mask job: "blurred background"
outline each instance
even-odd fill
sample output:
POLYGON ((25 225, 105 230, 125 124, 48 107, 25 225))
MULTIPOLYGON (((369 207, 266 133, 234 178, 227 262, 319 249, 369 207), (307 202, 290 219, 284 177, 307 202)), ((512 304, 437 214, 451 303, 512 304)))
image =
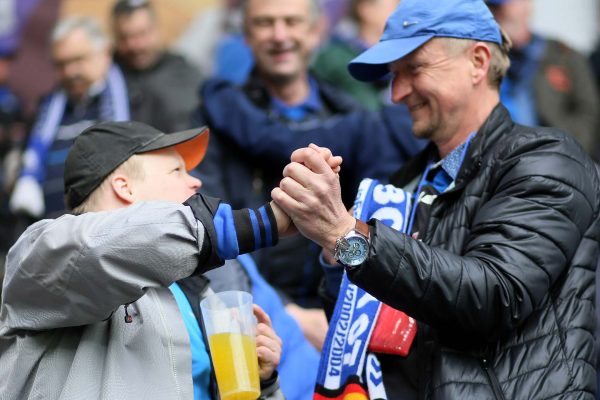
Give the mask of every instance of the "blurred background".
MULTIPOLYGON (((50 90, 54 84, 52 68, 49 60, 48 35, 57 18, 69 15, 84 15, 95 16, 106 29, 111 6, 115 2, 107 0, 0 0, 0 47, 18 46, 19 50, 10 71, 9 78, 11 88, 22 100, 25 113, 31 115, 40 96, 50 90)), ((531 23, 533 30, 550 37, 559 39, 588 56, 598 43, 600 12, 600 0, 534 0, 535 7, 531 23)), ((167 46, 176 41, 192 21, 208 9, 230 1, 214 0, 152 0, 157 10, 163 38, 167 46)), ((329 24, 333 25, 343 17, 348 0, 321 0, 329 19, 329 24)))

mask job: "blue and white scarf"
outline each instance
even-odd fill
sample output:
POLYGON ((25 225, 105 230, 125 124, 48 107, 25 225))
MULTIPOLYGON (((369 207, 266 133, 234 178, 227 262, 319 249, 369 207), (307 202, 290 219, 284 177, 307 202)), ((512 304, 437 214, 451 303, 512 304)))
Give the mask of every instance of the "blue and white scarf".
MULTIPOLYGON (((341 287, 322 352, 314 397, 315 400, 342 399, 351 394, 353 399, 387 399, 380 364, 375 354, 366 350, 382 304, 372 296, 349 281, 344 271, 341 287)), ((379 184, 377 180, 365 179, 360 184, 354 207, 354 216, 364 221, 374 218, 399 231, 406 232, 411 211, 412 194, 391 185, 379 184)))
MULTIPOLYGON (((56 136, 64 114, 67 103, 67 95, 62 89, 54 92, 42 106, 37 120, 32 130, 27 148, 24 156, 23 169, 20 176, 30 176, 34 178, 41 184, 45 177, 44 168, 46 156, 56 136)), ((130 119, 129 103, 127 89, 123 76, 119 68, 113 64, 109 70, 106 82, 106 88, 102 91, 100 101, 100 121, 126 121, 130 119)))

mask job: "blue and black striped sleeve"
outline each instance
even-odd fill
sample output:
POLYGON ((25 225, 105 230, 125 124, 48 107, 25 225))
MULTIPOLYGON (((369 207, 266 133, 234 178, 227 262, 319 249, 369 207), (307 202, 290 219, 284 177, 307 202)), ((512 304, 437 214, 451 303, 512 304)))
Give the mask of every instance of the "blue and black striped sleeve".
POLYGON ((197 219, 204 225, 206 233, 201 252, 201 267, 209 268, 223 264, 223 260, 236 258, 240 254, 247 253, 262 248, 276 245, 278 241, 278 233, 276 219, 269 203, 256 209, 248 208, 234 211, 229 204, 223 203, 218 199, 207 196, 196 194, 184 203, 189 206, 197 219))

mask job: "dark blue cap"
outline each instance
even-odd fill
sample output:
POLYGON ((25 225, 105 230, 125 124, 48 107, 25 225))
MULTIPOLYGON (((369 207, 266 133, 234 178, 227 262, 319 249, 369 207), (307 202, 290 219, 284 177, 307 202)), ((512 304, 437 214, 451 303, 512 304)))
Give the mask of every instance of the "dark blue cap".
POLYGON ((409 54, 434 37, 448 37, 492 42, 502 45, 502 39, 499 26, 483 0, 401 0, 397 8, 387 21, 384 32, 378 43, 361 54, 349 63, 349 72, 355 78, 362 81, 371 81, 379 79, 388 73, 388 64, 409 54))
POLYGON ((485 0, 486 4, 490 5, 497 6, 501 5, 509 1, 510 0, 485 0))

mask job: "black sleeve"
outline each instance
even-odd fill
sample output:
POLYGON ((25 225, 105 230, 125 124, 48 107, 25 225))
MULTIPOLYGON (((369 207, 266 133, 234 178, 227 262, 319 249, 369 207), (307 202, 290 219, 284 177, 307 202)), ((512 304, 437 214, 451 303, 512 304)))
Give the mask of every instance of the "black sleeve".
POLYGON ((216 213, 221 200, 216 198, 195 194, 187 200, 184 204, 190 207, 195 217, 205 228, 205 233, 200 255, 200 265, 211 268, 223 265, 224 261, 218 256, 216 242, 217 244, 217 236, 213 221, 214 216, 216 213))
POLYGON ((257 209, 246 208, 239 210, 231 210, 231 206, 225 205, 219 210, 222 200, 197 193, 188 199, 184 204, 190 207, 195 217, 206 228, 200 254, 200 264, 209 269, 223 265, 224 259, 234 259, 240 254, 247 253, 265 247, 270 247, 276 245, 278 241, 277 221, 269 203, 257 209), (235 232, 223 226, 232 226, 222 221, 233 222, 235 232), (218 231, 225 235, 219 243, 218 231), (215 225, 215 219, 216 215, 219 222, 215 225))

